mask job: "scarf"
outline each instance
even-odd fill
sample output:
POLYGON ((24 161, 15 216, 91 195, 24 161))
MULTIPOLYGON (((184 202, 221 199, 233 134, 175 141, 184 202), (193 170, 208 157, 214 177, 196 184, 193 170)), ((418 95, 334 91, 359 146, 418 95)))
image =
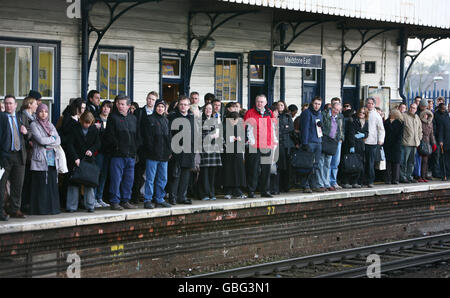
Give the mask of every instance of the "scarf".
POLYGON ((49 121, 49 117, 47 115, 47 118, 43 120, 39 117, 39 113, 42 111, 47 111, 48 114, 48 108, 46 104, 41 103, 38 107, 36 111, 36 115, 37 115, 36 119, 38 122, 43 128, 48 135, 49 136, 53 135, 52 134, 52 129, 51 125, 49 121))

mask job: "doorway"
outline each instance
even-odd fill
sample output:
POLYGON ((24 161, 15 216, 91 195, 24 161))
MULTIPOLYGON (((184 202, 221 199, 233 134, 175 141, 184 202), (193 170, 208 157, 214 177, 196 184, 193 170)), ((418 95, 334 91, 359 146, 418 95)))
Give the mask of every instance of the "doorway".
POLYGON ((343 98, 342 100, 343 104, 350 104, 353 110, 358 110, 360 107, 360 66, 352 64, 353 65, 349 65, 344 81, 343 90, 343 98))
POLYGON ((249 88, 248 93, 248 109, 253 108, 255 104, 255 100, 256 96, 262 94, 266 95, 269 107, 273 102, 273 68, 271 64, 271 51, 251 51, 248 58, 249 62, 248 67, 248 84, 249 88))

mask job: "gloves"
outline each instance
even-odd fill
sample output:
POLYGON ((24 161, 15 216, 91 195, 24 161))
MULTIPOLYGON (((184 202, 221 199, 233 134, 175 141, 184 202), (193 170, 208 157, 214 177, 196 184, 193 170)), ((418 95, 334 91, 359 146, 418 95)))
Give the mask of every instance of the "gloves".
POLYGON ((307 144, 302 144, 301 147, 302 150, 305 151, 309 151, 309 145, 307 144))
POLYGON ((349 151, 351 153, 355 153, 355 148, 353 147, 351 147, 349 151))
POLYGON ((432 146, 432 150, 434 153, 437 149, 437 146, 438 145, 434 144, 432 146))
POLYGON ((361 139, 364 138, 365 135, 362 133, 357 133, 359 134, 355 134, 355 138, 357 139, 361 139))

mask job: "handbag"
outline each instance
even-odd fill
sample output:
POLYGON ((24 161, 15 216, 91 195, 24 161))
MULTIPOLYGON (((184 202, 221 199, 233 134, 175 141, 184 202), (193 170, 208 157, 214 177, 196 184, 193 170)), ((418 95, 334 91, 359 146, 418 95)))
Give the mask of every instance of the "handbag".
POLYGON ((64 151, 60 144, 54 148, 55 152, 56 160, 56 166, 58 174, 63 174, 68 173, 68 169, 67 165, 66 156, 64 151))
POLYGON ((419 154, 423 156, 427 156, 432 154, 432 150, 431 145, 427 142, 423 142, 425 141, 421 140, 418 150, 419 154))
POLYGON ((316 155, 312 152, 306 151, 299 149, 295 149, 292 151, 291 160, 291 164, 294 169, 312 170, 314 162, 315 156, 316 155))
POLYGON ((385 161, 385 155, 383 147, 379 145, 378 144, 376 150, 375 155, 375 159, 374 161, 376 162, 385 161))
POLYGON ((322 139, 322 153, 324 153, 326 155, 335 155, 338 147, 338 141, 328 136, 324 135, 322 139))
POLYGON ((83 185, 89 187, 99 187, 99 178, 100 170, 97 166, 93 160, 91 161, 85 158, 80 161, 80 166, 74 168, 72 175, 69 180, 69 183, 77 185, 83 185))
POLYGON ((342 163, 343 167, 343 172, 347 174, 351 174, 360 172, 362 168, 362 162, 360 154, 350 153, 349 154, 345 154, 342 159, 343 159, 342 163))

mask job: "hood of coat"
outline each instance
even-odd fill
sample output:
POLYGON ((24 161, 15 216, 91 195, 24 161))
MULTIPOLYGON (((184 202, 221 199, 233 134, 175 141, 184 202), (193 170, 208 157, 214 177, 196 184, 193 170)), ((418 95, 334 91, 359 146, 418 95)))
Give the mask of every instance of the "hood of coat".
POLYGON ((430 110, 426 110, 422 112, 421 111, 419 118, 420 116, 420 118, 423 123, 431 124, 433 120, 434 116, 432 112, 430 110), (425 120, 425 115, 428 115, 428 118, 426 119, 425 120))

